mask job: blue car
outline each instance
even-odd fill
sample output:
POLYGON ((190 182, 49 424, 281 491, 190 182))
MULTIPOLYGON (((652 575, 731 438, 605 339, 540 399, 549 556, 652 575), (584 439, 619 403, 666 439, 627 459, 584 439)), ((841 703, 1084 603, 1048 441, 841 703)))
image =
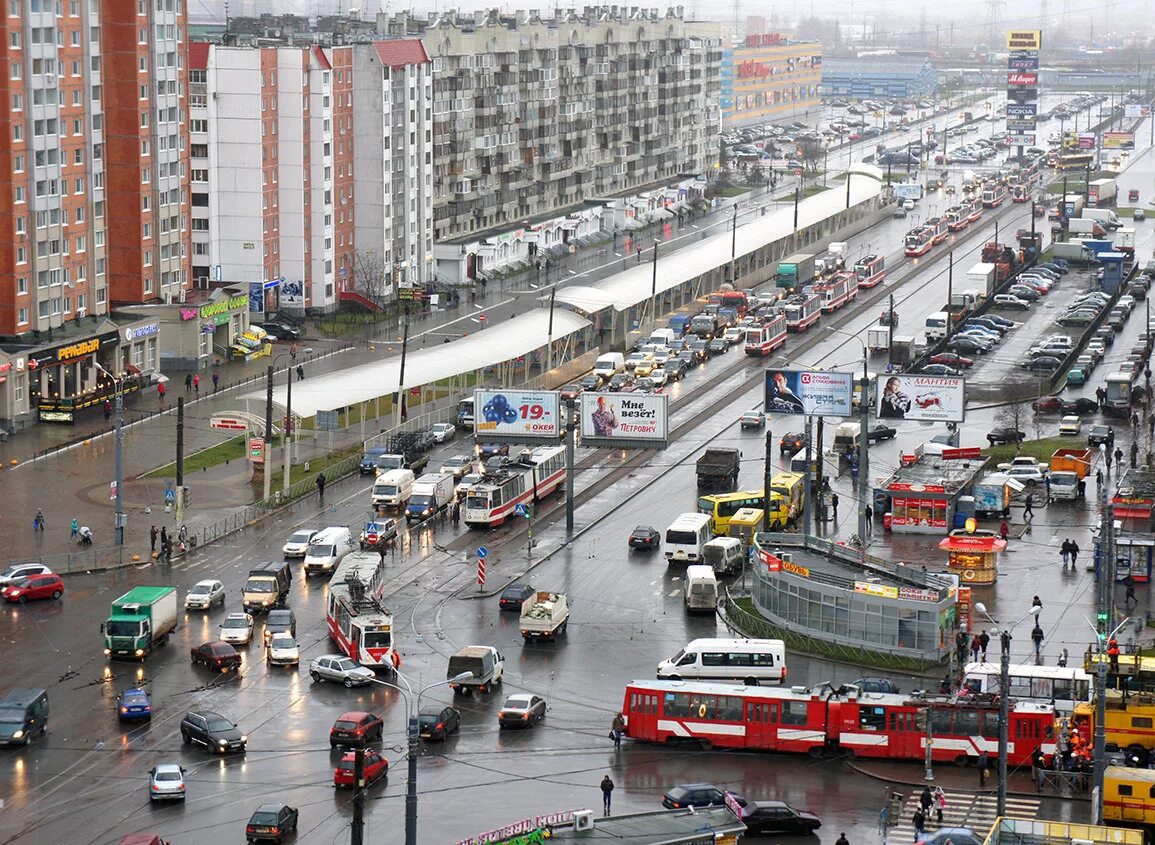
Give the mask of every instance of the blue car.
POLYGON ((152 714, 151 703, 148 693, 142 688, 128 688, 121 693, 118 700, 118 716, 120 720, 150 719, 152 714))

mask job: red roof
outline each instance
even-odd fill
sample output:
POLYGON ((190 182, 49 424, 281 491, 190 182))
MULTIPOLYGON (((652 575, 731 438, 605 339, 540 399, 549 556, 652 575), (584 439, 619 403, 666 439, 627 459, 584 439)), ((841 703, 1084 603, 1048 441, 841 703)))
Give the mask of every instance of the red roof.
POLYGON ((331 64, 323 48, 319 46, 315 46, 312 48, 314 57, 320 66, 324 69, 331 70, 331 64))
POLYGON ((424 64, 429 62, 428 56, 420 39, 394 39, 374 42, 377 53, 383 64, 392 68, 396 68, 411 64, 424 64))
POLYGON ((207 42, 203 42, 191 41, 188 46, 188 64, 190 69, 195 70, 207 70, 208 59, 211 45, 207 42))

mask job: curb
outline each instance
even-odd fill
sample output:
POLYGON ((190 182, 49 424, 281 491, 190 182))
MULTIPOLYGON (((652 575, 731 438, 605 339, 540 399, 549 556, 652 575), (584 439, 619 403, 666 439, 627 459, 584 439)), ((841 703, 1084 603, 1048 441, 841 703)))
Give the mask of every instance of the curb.
MULTIPOLYGON (((913 788, 917 788, 927 785, 927 781, 921 779, 917 780, 907 780, 888 776, 873 772, 847 759, 843 763, 854 772, 882 782, 913 788)), ((1076 800, 1090 802, 1090 796, 1070 795, 1052 795, 1039 792, 1031 792, 1008 789, 1006 795, 1023 798, 1057 798, 1065 800, 1076 800)), ((989 795, 997 793, 997 789, 972 790, 956 789, 952 791, 976 795, 989 795)))

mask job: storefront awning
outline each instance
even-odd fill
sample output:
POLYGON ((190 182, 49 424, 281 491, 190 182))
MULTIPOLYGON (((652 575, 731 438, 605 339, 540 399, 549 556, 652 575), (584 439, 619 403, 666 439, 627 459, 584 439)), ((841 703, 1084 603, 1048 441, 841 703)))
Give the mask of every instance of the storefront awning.
POLYGON ((966 552, 983 553, 1002 552, 1007 546, 1007 542, 993 534, 952 534, 940 542, 938 547, 942 550, 950 552, 966 552))

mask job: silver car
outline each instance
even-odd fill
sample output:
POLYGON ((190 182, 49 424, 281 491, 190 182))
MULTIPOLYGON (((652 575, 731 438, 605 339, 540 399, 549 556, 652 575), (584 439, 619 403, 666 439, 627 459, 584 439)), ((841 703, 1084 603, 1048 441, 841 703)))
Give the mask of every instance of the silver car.
POLYGON ((151 800, 184 800, 186 791, 185 777, 186 771, 178 764, 158 764, 149 771, 150 783, 149 794, 151 800))
POLYGON ((350 658, 343 655, 324 655, 313 660, 310 665, 310 674, 314 682, 328 681, 342 683, 347 687, 366 685, 372 682, 376 676, 372 670, 360 665, 350 658))
POLYGON ((207 611, 215 604, 219 604, 223 607, 225 600, 225 589, 223 584, 217 580, 208 579, 197 582, 186 595, 184 602, 186 610, 198 609, 207 611))
POLYGON ((220 626, 219 631, 219 637, 221 641, 231 644, 249 644, 252 638, 254 626, 254 621, 252 615, 245 613, 232 613, 227 616, 220 626))

